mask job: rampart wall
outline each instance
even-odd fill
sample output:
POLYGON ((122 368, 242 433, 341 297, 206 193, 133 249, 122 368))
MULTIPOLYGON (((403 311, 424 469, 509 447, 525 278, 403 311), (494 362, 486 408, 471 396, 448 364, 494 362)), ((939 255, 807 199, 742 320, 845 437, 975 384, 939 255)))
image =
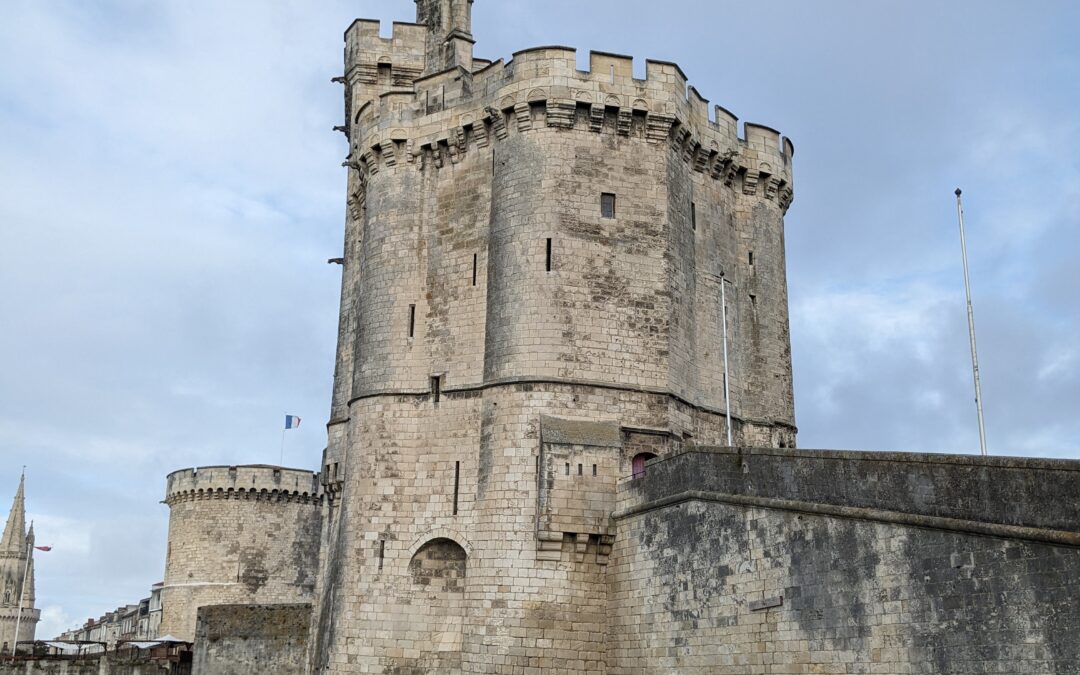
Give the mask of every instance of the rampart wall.
POLYGON ((754 673, 1080 673, 1080 565, 1080 462, 876 453, 758 450, 692 449, 650 462, 645 477, 620 484, 617 535, 612 551, 607 672, 754 673))
POLYGON ((197 608, 207 605, 234 604, 284 604, 310 602, 313 594, 320 533, 318 475, 308 471, 265 466, 224 466, 181 470, 168 475, 165 503, 170 507, 169 535, 162 601, 163 611, 160 632, 188 641, 194 640, 197 608))

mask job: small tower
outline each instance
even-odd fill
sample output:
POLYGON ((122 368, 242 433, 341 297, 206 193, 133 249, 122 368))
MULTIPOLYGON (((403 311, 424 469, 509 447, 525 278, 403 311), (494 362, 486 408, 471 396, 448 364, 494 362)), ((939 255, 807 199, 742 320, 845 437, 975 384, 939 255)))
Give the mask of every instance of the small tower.
POLYGON ((461 67, 471 72, 474 40, 471 33, 471 12, 473 0, 416 0, 417 8, 416 23, 428 27, 426 74, 437 73, 455 67, 461 67))
POLYGON ((27 532, 25 520, 25 477, 22 476, 0 542, 0 646, 5 654, 9 654, 14 643, 34 640, 37 625, 41 613, 35 608, 34 573, 32 556, 34 536, 32 524, 27 532), (20 618, 20 604, 22 609, 20 618))

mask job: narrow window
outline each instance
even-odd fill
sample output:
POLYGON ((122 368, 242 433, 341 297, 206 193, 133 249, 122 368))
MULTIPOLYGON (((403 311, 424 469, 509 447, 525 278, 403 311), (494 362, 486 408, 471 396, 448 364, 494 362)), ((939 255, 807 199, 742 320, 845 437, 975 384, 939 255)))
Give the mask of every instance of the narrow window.
POLYGON ((378 84, 386 86, 392 84, 392 65, 387 63, 378 64, 378 84))
POLYGON ((757 303, 757 299, 756 295, 750 293, 749 297, 752 307, 756 308, 757 303))
POLYGON ((460 473, 460 462, 456 460, 455 465, 454 483, 453 510, 453 516, 458 515, 459 489, 460 473))
POLYGON ((691 218, 692 230, 696 232, 696 204, 692 203, 691 206, 691 218))
POLYGON ((584 465, 580 464, 578 466, 578 475, 581 476, 583 475, 583 466, 584 465))
POLYGON ((602 193, 601 198, 601 214, 603 218, 611 219, 615 218, 616 200, 616 195, 611 193, 602 193))
POLYGON ((437 376, 430 377, 431 383, 431 390, 434 404, 439 404, 441 397, 441 376, 437 376))
POLYGON ((384 565, 385 551, 385 540, 381 539, 379 541, 378 564, 378 569, 382 570, 384 565))
POLYGON ((546 271, 549 272, 552 270, 552 239, 547 237, 546 244, 546 271))
POLYGON ((755 265, 754 264, 754 254, 751 250, 748 254, 748 264, 751 266, 755 265))
POLYGON ((473 255, 472 274, 472 286, 477 286, 478 261, 478 255, 474 253, 473 255))
POLYGON ((565 471, 566 475, 570 475, 570 465, 571 464, 567 463, 565 465, 565 471))
POLYGON ((408 329, 408 337, 413 339, 415 330, 415 312, 416 308, 415 304, 409 304, 408 329))
POLYGON ((594 464, 592 466, 592 474, 595 478, 597 475, 597 466, 598 465, 594 464))

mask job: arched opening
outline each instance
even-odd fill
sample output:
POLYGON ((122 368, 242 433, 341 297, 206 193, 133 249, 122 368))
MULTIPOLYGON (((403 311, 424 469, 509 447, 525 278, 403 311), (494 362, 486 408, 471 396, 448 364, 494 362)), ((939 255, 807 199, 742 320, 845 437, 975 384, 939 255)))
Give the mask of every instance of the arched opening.
POLYGON ((467 553, 457 542, 446 538, 437 538, 426 543, 416 551, 409 563, 408 574, 411 581, 411 605, 421 612, 411 618, 415 629, 423 633, 424 639, 418 641, 421 653, 416 666, 427 672, 446 672, 457 671, 461 665, 462 627, 465 613, 464 594, 467 569, 467 553))
POLYGON ((633 478, 636 479, 643 477, 646 472, 646 462, 656 457, 656 455, 648 452, 643 452, 634 456, 632 462, 633 478))

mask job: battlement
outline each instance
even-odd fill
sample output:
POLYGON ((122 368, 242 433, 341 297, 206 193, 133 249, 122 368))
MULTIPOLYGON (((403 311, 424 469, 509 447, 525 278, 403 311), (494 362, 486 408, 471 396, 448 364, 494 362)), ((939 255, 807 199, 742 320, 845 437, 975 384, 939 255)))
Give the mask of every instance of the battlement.
POLYGON ((215 466, 183 469, 168 474, 165 503, 171 505, 176 502, 192 499, 232 499, 313 502, 318 500, 318 474, 307 470, 285 468, 266 465, 247 465, 243 466, 215 466))
POLYGON ((385 165, 416 164, 418 168, 440 167, 458 161, 474 142, 480 147, 505 138, 507 130, 528 131, 549 127, 638 135, 654 143, 671 141, 693 167, 750 196, 761 192, 767 199, 778 198, 785 211, 793 197, 791 168, 795 146, 777 130, 762 124, 744 123, 740 135, 739 118, 721 106, 710 106, 676 63, 646 59, 644 79, 635 78, 633 57, 591 50, 588 70, 578 69, 577 49, 564 46, 542 46, 516 51, 510 61, 477 62, 473 71, 457 66, 420 76, 423 65, 415 59, 410 70, 402 71, 397 66, 420 52, 423 26, 395 24, 395 39, 378 38, 378 22, 355 22, 347 67, 349 83, 382 83, 374 90, 368 89, 348 107, 352 167, 366 166, 372 174, 385 165), (373 69, 389 63, 379 76, 373 69))
POLYGON ((426 44, 428 29, 424 25, 402 22, 393 22, 391 38, 381 38, 381 21, 357 19, 345 33, 345 59, 347 76, 355 68, 363 68, 364 74, 373 84, 377 75, 377 68, 380 63, 400 70, 404 69, 417 75, 424 70, 426 59, 426 44))

